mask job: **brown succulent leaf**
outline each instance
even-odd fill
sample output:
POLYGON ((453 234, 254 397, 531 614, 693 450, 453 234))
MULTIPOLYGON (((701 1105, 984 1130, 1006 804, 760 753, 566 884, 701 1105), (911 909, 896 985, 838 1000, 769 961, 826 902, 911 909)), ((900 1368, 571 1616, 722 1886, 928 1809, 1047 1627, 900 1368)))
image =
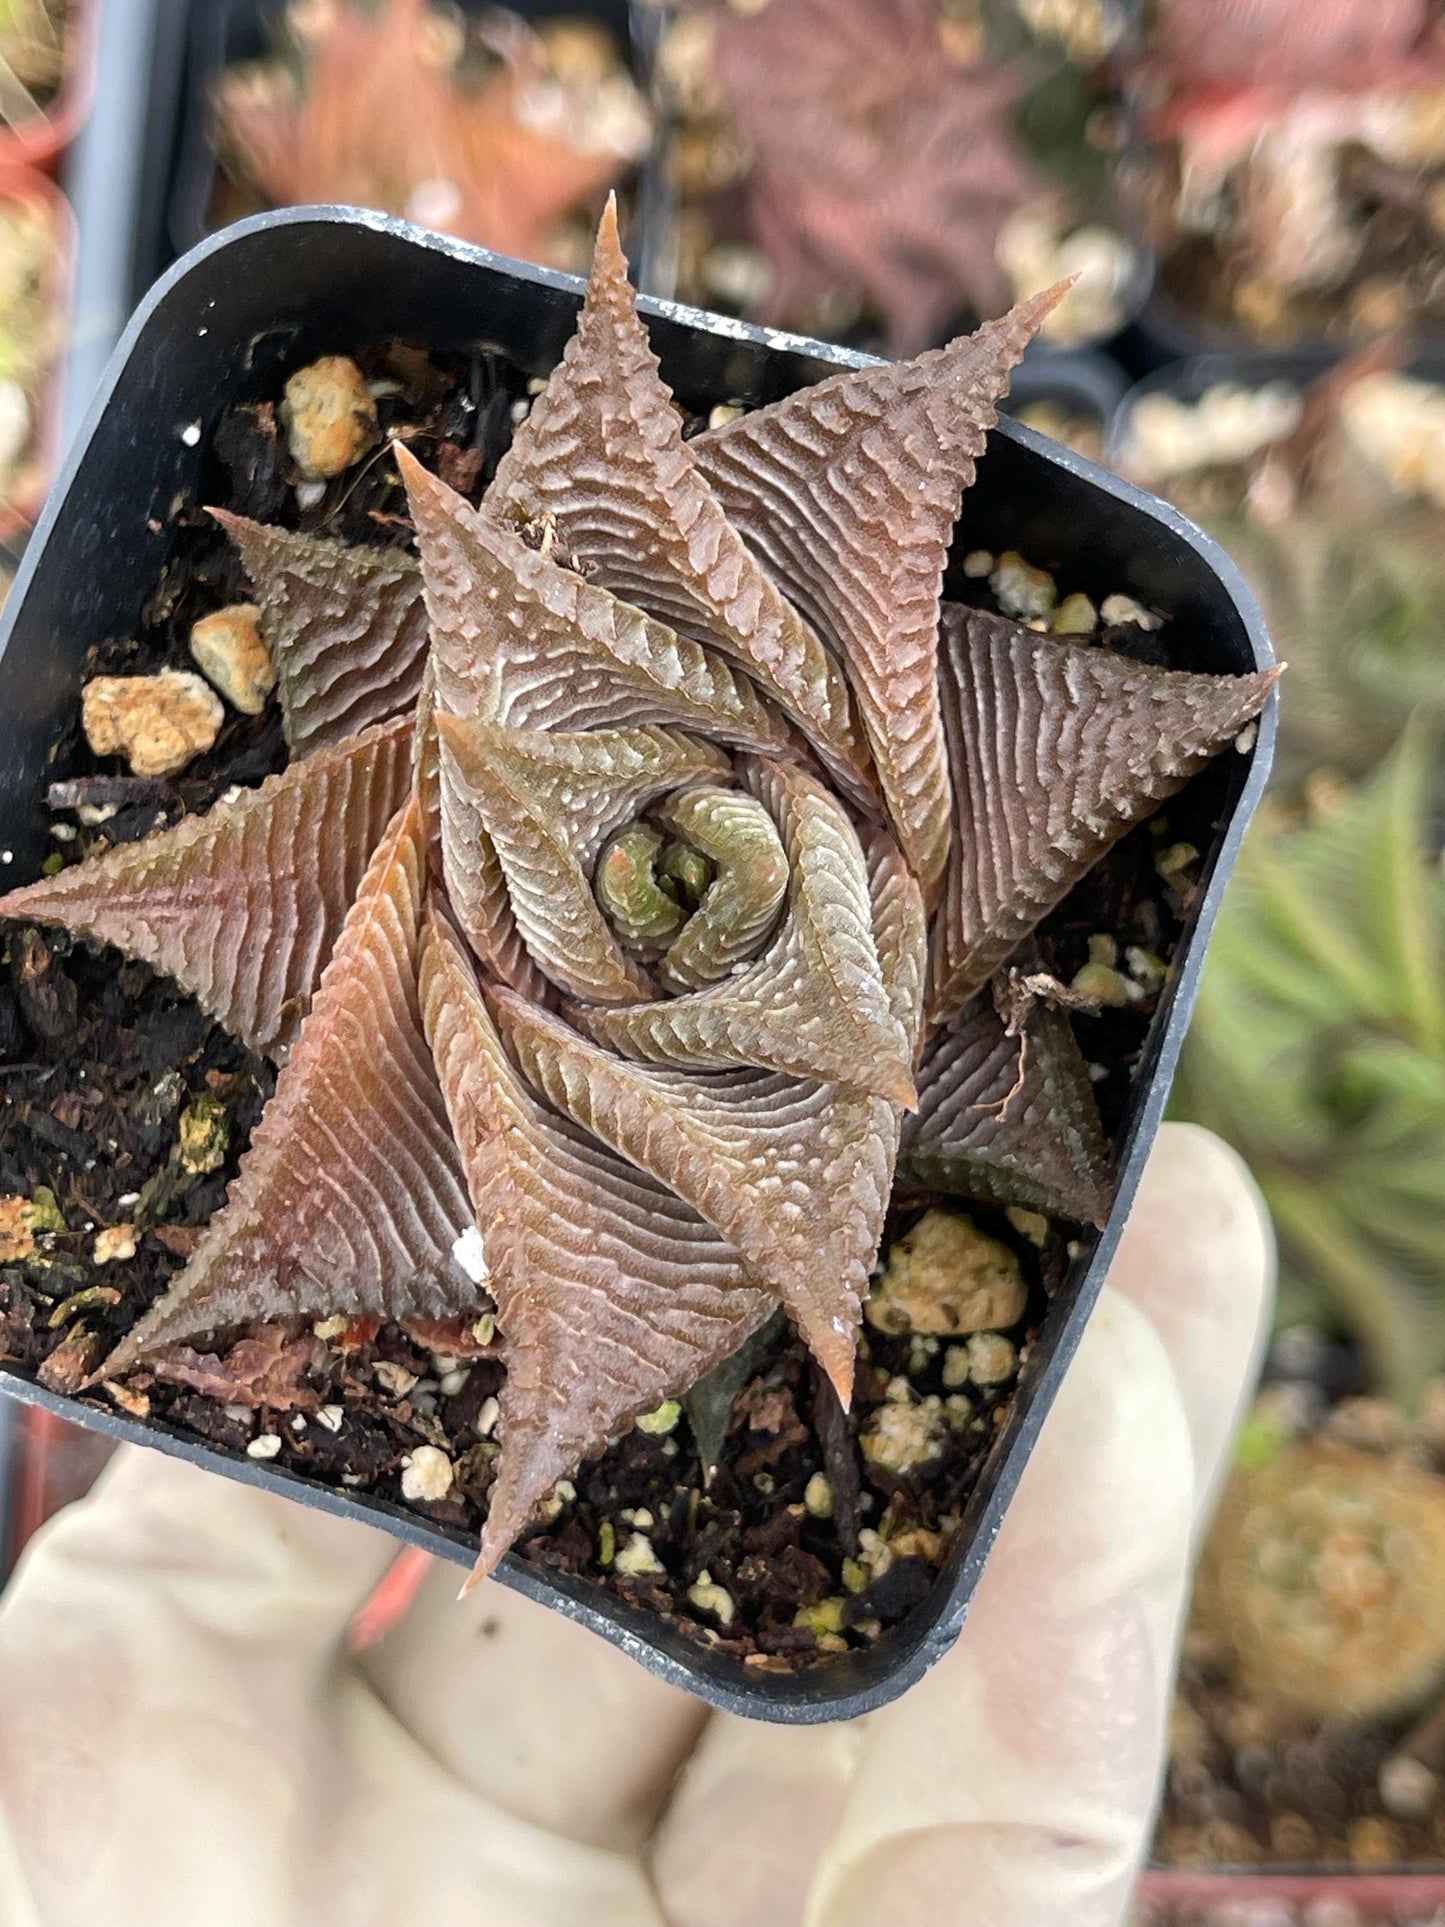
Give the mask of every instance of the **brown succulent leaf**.
POLYGON ((437 713, 446 783, 461 789, 478 814, 495 849, 519 932, 543 975, 572 996, 604 1003, 637 1002, 653 994, 647 972, 623 949, 603 913, 593 889, 591 869, 606 839, 659 795, 695 782, 731 774, 727 756, 699 740, 663 728, 574 732, 524 730, 437 713))
POLYGON ((1326 0, 1303 11, 1298 0, 1172 0, 1157 11, 1141 64, 1145 72, 1200 100, 1201 111, 1217 101, 1216 113, 1239 109, 1242 90, 1261 89, 1260 112, 1279 112, 1279 99, 1313 89, 1353 93, 1375 86, 1438 81, 1445 66, 1440 24, 1426 0, 1326 0))
MULTIPOLYGON (((782 1297, 846 1405, 852 1381, 854 1330, 881 1238, 899 1133, 900 1107, 854 1090, 750 1070, 699 1078, 627 1063, 591 1047, 567 1026, 516 999, 497 995, 498 1019, 526 1074, 559 1109, 665 1183, 749 1255, 757 1275, 782 1297)), ((884 979, 891 987, 894 1014, 912 1052, 921 1031, 927 930, 921 895, 894 843, 874 828, 867 851, 875 942, 884 979)))
POLYGON ((942 907, 934 925, 931 1021, 951 1023, 1015 946, 1114 842, 1178 789, 1261 710, 1279 670, 1235 677, 1165 670, 1033 632, 986 612, 945 605, 942 627, 941 679, 956 798, 956 830, 942 907))
POLYGON ((789 326, 807 319, 824 295, 863 295, 883 318, 893 352, 910 353, 936 339, 962 308, 992 313, 1008 298, 995 247, 1007 219, 1044 189, 1011 124, 1027 76, 1021 68, 958 62, 946 53, 936 0, 772 0, 765 7, 719 8, 715 71, 725 112, 753 158, 744 188, 748 225, 769 260, 773 278, 763 318, 789 326))
MULTIPOLYGON (((776 1300, 755 1286, 734 1247, 673 1192, 543 1104, 524 1085, 503 1049, 462 945, 441 914, 429 914, 421 956, 421 999, 425 1023, 467 1176, 507 1350, 508 1372, 502 1392, 501 1457, 475 1577, 491 1572, 551 1486, 636 1417, 684 1390, 733 1351, 774 1312, 776 1300)), ((534 1008, 503 990, 520 1012, 534 1008)))
POLYGON ((404 717, 327 748, 206 813, 0 897, 0 916, 59 926, 146 962, 195 996, 205 1010, 252 1049, 282 1056, 301 1024, 370 858, 411 783, 411 721, 404 717))
POLYGON ((760 1369, 765 1358, 786 1329, 786 1315, 780 1306, 769 1320, 684 1394, 681 1402, 701 1461, 705 1484, 709 1485, 722 1457, 739 1394, 760 1369))
POLYGON ((851 1088, 743 1068, 697 1076, 630 1062, 584 1039, 566 1023, 500 989, 493 999, 501 1031, 529 1082, 557 1109, 685 1200, 739 1251, 756 1280, 781 1298, 846 1404, 851 1390, 855 1334, 886 1211, 897 1139, 898 1107, 851 1088))
POLYGON ((910 1060, 915 1062, 922 1040, 928 958, 928 920, 920 886, 897 844, 878 826, 866 825, 861 833, 871 899, 874 936, 883 979, 894 1016, 904 1036, 910 1060))
POLYGON ((877 791, 845 676, 812 629, 750 552, 696 465, 639 317, 617 236, 615 209, 610 206, 600 228, 587 295, 576 333, 501 463, 484 505, 488 514, 554 535, 575 564, 596 582, 736 661, 799 724, 839 784, 857 802, 876 808, 877 791))
POLYGON ((429 636, 420 570, 415 558, 395 550, 352 546, 259 523, 220 509, 209 510, 238 549, 260 611, 262 632, 275 666, 286 740, 295 755, 302 756, 381 721, 414 710, 421 688, 429 636))
POLYGON ((931 903, 940 893, 949 848, 952 799, 937 688, 937 639, 943 574, 963 491, 968 488, 1014 367, 1064 290, 1061 286, 1020 305, 973 335, 909 362, 845 371, 692 441, 693 454, 732 524, 848 666, 892 823, 931 903))
POLYGON ((471 84, 445 50, 449 19, 426 0, 343 1, 309 16, 299 84, 281 62, 229 71, 217 93, 222 145, 276 206, 344 202, 401 214, 518 258, 545 259, 557 223, 618 178, 646 142, 646 112, 636 95, 613 93, 611 117, 604 117, 566 77, 549 69, 544 42, 517 17, 497 10, 488 42, 499 63, 471 84))
POLYGON ((529 729, 569 730, 642 726, 675 726, 733 747, 782 756, 798 753, 798 742, 778 712, 761 699, 751 682, 720 656, 533 549, 512 529, 473 508, 397 444, 394 454, 408 489, 432 626, 438 707, 448 712, 529 729))
MULTIPOLYGON (((528 547, 515 532, 483 516, 397 445, 395 456, 408 490, 426 584, 437 706, 448 713, 535 729, 674 725, 730 745, 787 754, 794 744, 790 730, 747 681, 717 654, 684 638, 528 547)), ((529 998, 546 1001, 550 991, 518 932, 499 858, 473 801, 446 766, 440 773, 439 811, 445 846, 445 879, 452 907, 477 956, 492 973, 529 998)))
POLYGON ((867 863, 845 810, 822 785, 791 765, 745 760, 738 769, 744 783, 770 811, 787 854, 790 877, 787 909, 779 936, 762 956, 723 981, 683 996, 609 1009, 569 1006, 567 1015, 592 1037, 636 1059, 696 1070, 743 1064, 846 1085, 907 1106, 913 1104, 912 1049, 892 1009, 875 942, 867 863))
POLYGON ((437 800, 443 876, 451 907, 474 952, 491 973, 523 995, 545 1002, 551 995, 551 988, 525 943, 512 906, 500 857, 483 821, 473 793, 460 778, 452 757, 440 757, 437 800))
POLYGON ((347 1312, 399 1319, 464 1312, 480 1295, 453 1259, 454 1245, 473 1220, 417 1005, 416 974, 425 862, 420 810, 414 797, 399 809, 370 863, 313 1000, 312 1008, 220 1212, 212 1219, 184 1271, 105 1363, 104 1374, 112 1377, 163 1346, 251 1319, 347 1312))
POLYGON ((919 1109, 904 1120, 898 1167, 901 1180, 946 1193, 1026 1208, 1102 1227, 1111 1207, 1114 1187, 1109 1154, 1087 1070, 1066 1015, 1037 1001, 1016 1035, 1009 1033, 988 987, 970 1002, 956 1023, 933 1038, 919 1067, 919 1109))

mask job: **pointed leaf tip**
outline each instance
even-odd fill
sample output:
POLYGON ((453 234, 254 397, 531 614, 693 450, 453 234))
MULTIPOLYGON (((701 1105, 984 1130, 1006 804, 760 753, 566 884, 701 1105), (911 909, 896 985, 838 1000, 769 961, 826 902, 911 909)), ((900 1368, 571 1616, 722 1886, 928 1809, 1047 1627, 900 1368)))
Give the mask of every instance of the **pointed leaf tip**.
POLYGON ((362 879, 300 1035, 220 1211, 213 1217, 184 1270, 106 1364, 108 1376, 167 1344, 247 1320, 342 1311, 390 1318, 459 1316, 476 1302, 476 1289, 452 1260, 453 1248, 470 1221, 460 1166, 417 1007, 416 970, 425 858, 419 807, 413 797, 397 810, 362 879))
POLYGON ((957 804, 956 826, 943 901, 934 925, 931 1018, 936 1025, 952 1022, 1013 949, 1118 839, 1182 786, 1259 713, 1276 681, 1278 670, 1235 677, 1160 669, 1097 647, 1084 647, 1036 633, 985 611, 947 606, 942 623, 941 686, 957 804))
POLYGON ((605 273, 618 273, 625 279, 628 265, 622 247, 616 190, 609 190, 600 218, 594 248, 593 272, 597 273, 599 265, 605 273))
POLYGON ((203 1009, 251 1048, 274 1055, 284 1052, 296 1034, 370 859, 410 784, 410 724, 404 717, 322 749, 257 787, 133 844, 125 844, 0 898, 0 916, 58 926, 147 963, 197 998, 203 1009))
POLYGON ((879 808, 877 781, 845 673, 816 632, 753 554, 700 471, 640 318, 620 251, 610 252, 603 234, 576 332, 501 461, 485 505, 492 518, 549 527, 572 562, 590 581, 735 662, 797 724, 850 798, 871 814, 879 808))
POLYGON ((261 613, 261 631, 276 669, 285 735, 295 757, 310 755, 316 748, 338 742, 370 725, 413 710, 420 691, 427 651, 427 625, 420 570, 415 557, 393 547, 358 546, 265 524, 213 507, 208 510, 239 553, 261 613))
MULTIPOLYGON (((501 1394, 501 1460, 491 1499, 479 1570, 492 1571, 552 1486, 639 1415, 676 1396, 733 1350, 775 1309, 731 1244, 681 1197, 534 1094, 508 1054, 470 962, 445 917, 429 905, 419 966, 422 1015, 467 1181, 507 1348, 508 1372, 501 1394)), ((492 1003, 546 1021, 527 1000, 493 986, 492 1003)))
POLYGON ((892 826, 932 908, 943 889, 953 818, 947 748, 939 706, 937 659, 943 573, 960 505, 1016 365, 1061 291, 1052 290, 945 346, 907 361, 843 371, 694 439, 689 448, 733 526, 818 632, 846 663, 892 826))

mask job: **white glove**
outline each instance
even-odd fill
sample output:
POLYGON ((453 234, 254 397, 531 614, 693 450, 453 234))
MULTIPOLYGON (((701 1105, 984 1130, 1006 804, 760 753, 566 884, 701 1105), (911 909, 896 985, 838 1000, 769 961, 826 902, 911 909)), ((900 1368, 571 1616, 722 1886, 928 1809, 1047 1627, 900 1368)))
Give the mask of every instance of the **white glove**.
POLYGON ((849 1725, 784 1730, 711 1714, 592 1635, 492 1583, 457 1605, 455 1571, 433 1569, 406 1619, 365 1659, 347 1657, 346 1625, 396 1556, 394 1541, 146 1452, 120 1453, 96 1491, 39 1535, 0 1605, 0 1924, 10 1927, 802 1927, 1107 1927, 1120 1919, 1152 1817, 1191 1545, 1252 1369, 1270 1295, 1271 1241, 1257 1196, 1233 1154, 1200 1131, 1164 1130, 1107 1287, 1021 1484, 957 1648, 895 1706, 849 1725))

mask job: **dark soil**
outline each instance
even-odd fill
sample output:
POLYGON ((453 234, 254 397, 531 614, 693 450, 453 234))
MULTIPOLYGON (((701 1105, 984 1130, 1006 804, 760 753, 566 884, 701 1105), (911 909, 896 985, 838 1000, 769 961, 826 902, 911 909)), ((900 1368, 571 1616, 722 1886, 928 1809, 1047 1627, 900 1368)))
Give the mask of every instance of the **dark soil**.
MULTIPOLYGON (((484 1517, 497 1454, 494 1399, 505 1373, 488 1327, 378 1328, 372 1320, 267 1326, 225 1336, 212 1353, 180 1348, 165 1362, 84 1393, 77 1388, 172 1280, 223 1198, 276 1076, 147 968, 50 933, 11 925, 0 931, 0 1200, 53 1200, 52 1228, 7 1244, 0 1219, 0 1361, 78 1399, 366 1496, 400 1502, 403 1462, 422 1445, 443 1448, 456 1467, 450 1496, 414 1509, 442 1528, 474 1537, 484 1517), (97 1263, 96 1234, 133 1226, 135 1254, 97 1263)), ((1016 1381, 958 1394, 947 1454, 918 1476, 895 1481, 874 1470, 858 1439, 894 1381, 947 1397, 939 1342, 867 1331, 861 1341, 855 1405, 846 1419, 793 1334, 780 1330, 735 1399, 723 1462, 708 1482, 685 1417, 664 1435, 634 1429, 557 1490, 554 1516, 519 1543, 519 1557, 587 1580, 676 1622, 692 1638, 772 1669, 869 1643, 924 1601, 1011 1402, 1016 1381), (687 1595, 704 1572, 737 1609, 728 1623, 687 1595), (662 1570, 627 1574, 629 1544, 642 1532, 662 1570), (803 1501, 818 1472, 831 1487, 831 1517, 803 1501)), ((213 751, 171 782, 139 782, 95 761, 72 720, 58 745, 54 867, 207 806, 232 783, 255 784, 286 761, 275 705, 258 719, 231 718, 213 751)), ((488 484, 527 383, 489 354, 437 361, 395 348, 360 357, 371 375, 394 385, 381 401, 382 423, 474 500, 488 484)), ((217 431, 201 498, 266 520, 371 543, 406 544, 405 498, 392 464, 378 450, 302 512, 272 404, 236 408, 217 431)), ((1154 859, 1170 827, 1157 819, 1123 841, 1048 923, 1045 957, 1065 981, 1085 960, 1095 932, 1170 957, 1193 890, 1187 879, 1161 880, 1154 859)), ((187 628, 199 614, 246 593, 238 562, 208 516, 190 512, 136 634, 98 649, 86 673, 188 665, 187 628)), ((1154 998, 1076 1019, 1107 1127, 1116 1130, 1152 1016, 1154 998)), ((969 1206, 976 1222, 1017 1250, 1030 1291, 1027 1315, 1012 1334, 1023 1364, 1070 1261, 1074 1227, 1051 1224, 1038 1247, 999 1210, 969 1206)), ((1130 627, 1104 640, 1158 658, 1161 638, 1130 627)), ((932 1200, 895 1200, 884 1249, 932 1200)))

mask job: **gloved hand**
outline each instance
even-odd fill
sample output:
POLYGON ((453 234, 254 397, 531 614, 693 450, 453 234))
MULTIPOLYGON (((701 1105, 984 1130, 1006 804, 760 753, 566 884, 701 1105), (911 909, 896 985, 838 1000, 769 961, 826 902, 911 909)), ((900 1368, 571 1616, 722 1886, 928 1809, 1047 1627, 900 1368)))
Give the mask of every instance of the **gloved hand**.
POLYGON ((144 1452, 121 1453, 95 1492, 40 1535, 0 1604, 0 1923, 12 1927, 659 1927, 1102 1927, 1119 1921, 1152 1818, 1191 1546, 1253 1365, 1267 1307, 1272 1248, 1259 1200, 1233 1154, 1197 1129, 1163 1132, 1106 1290, 1019 1489, 957 1648, 898 1704, 850 1725, 784 1730, 708 1713, 592 1635, 492 1583, 456 1604, 457 1572, 434 1567, 407 1618, 364 1659, 348 1658, 344 1630, 397 1551, 386 1537, 144 1452))

